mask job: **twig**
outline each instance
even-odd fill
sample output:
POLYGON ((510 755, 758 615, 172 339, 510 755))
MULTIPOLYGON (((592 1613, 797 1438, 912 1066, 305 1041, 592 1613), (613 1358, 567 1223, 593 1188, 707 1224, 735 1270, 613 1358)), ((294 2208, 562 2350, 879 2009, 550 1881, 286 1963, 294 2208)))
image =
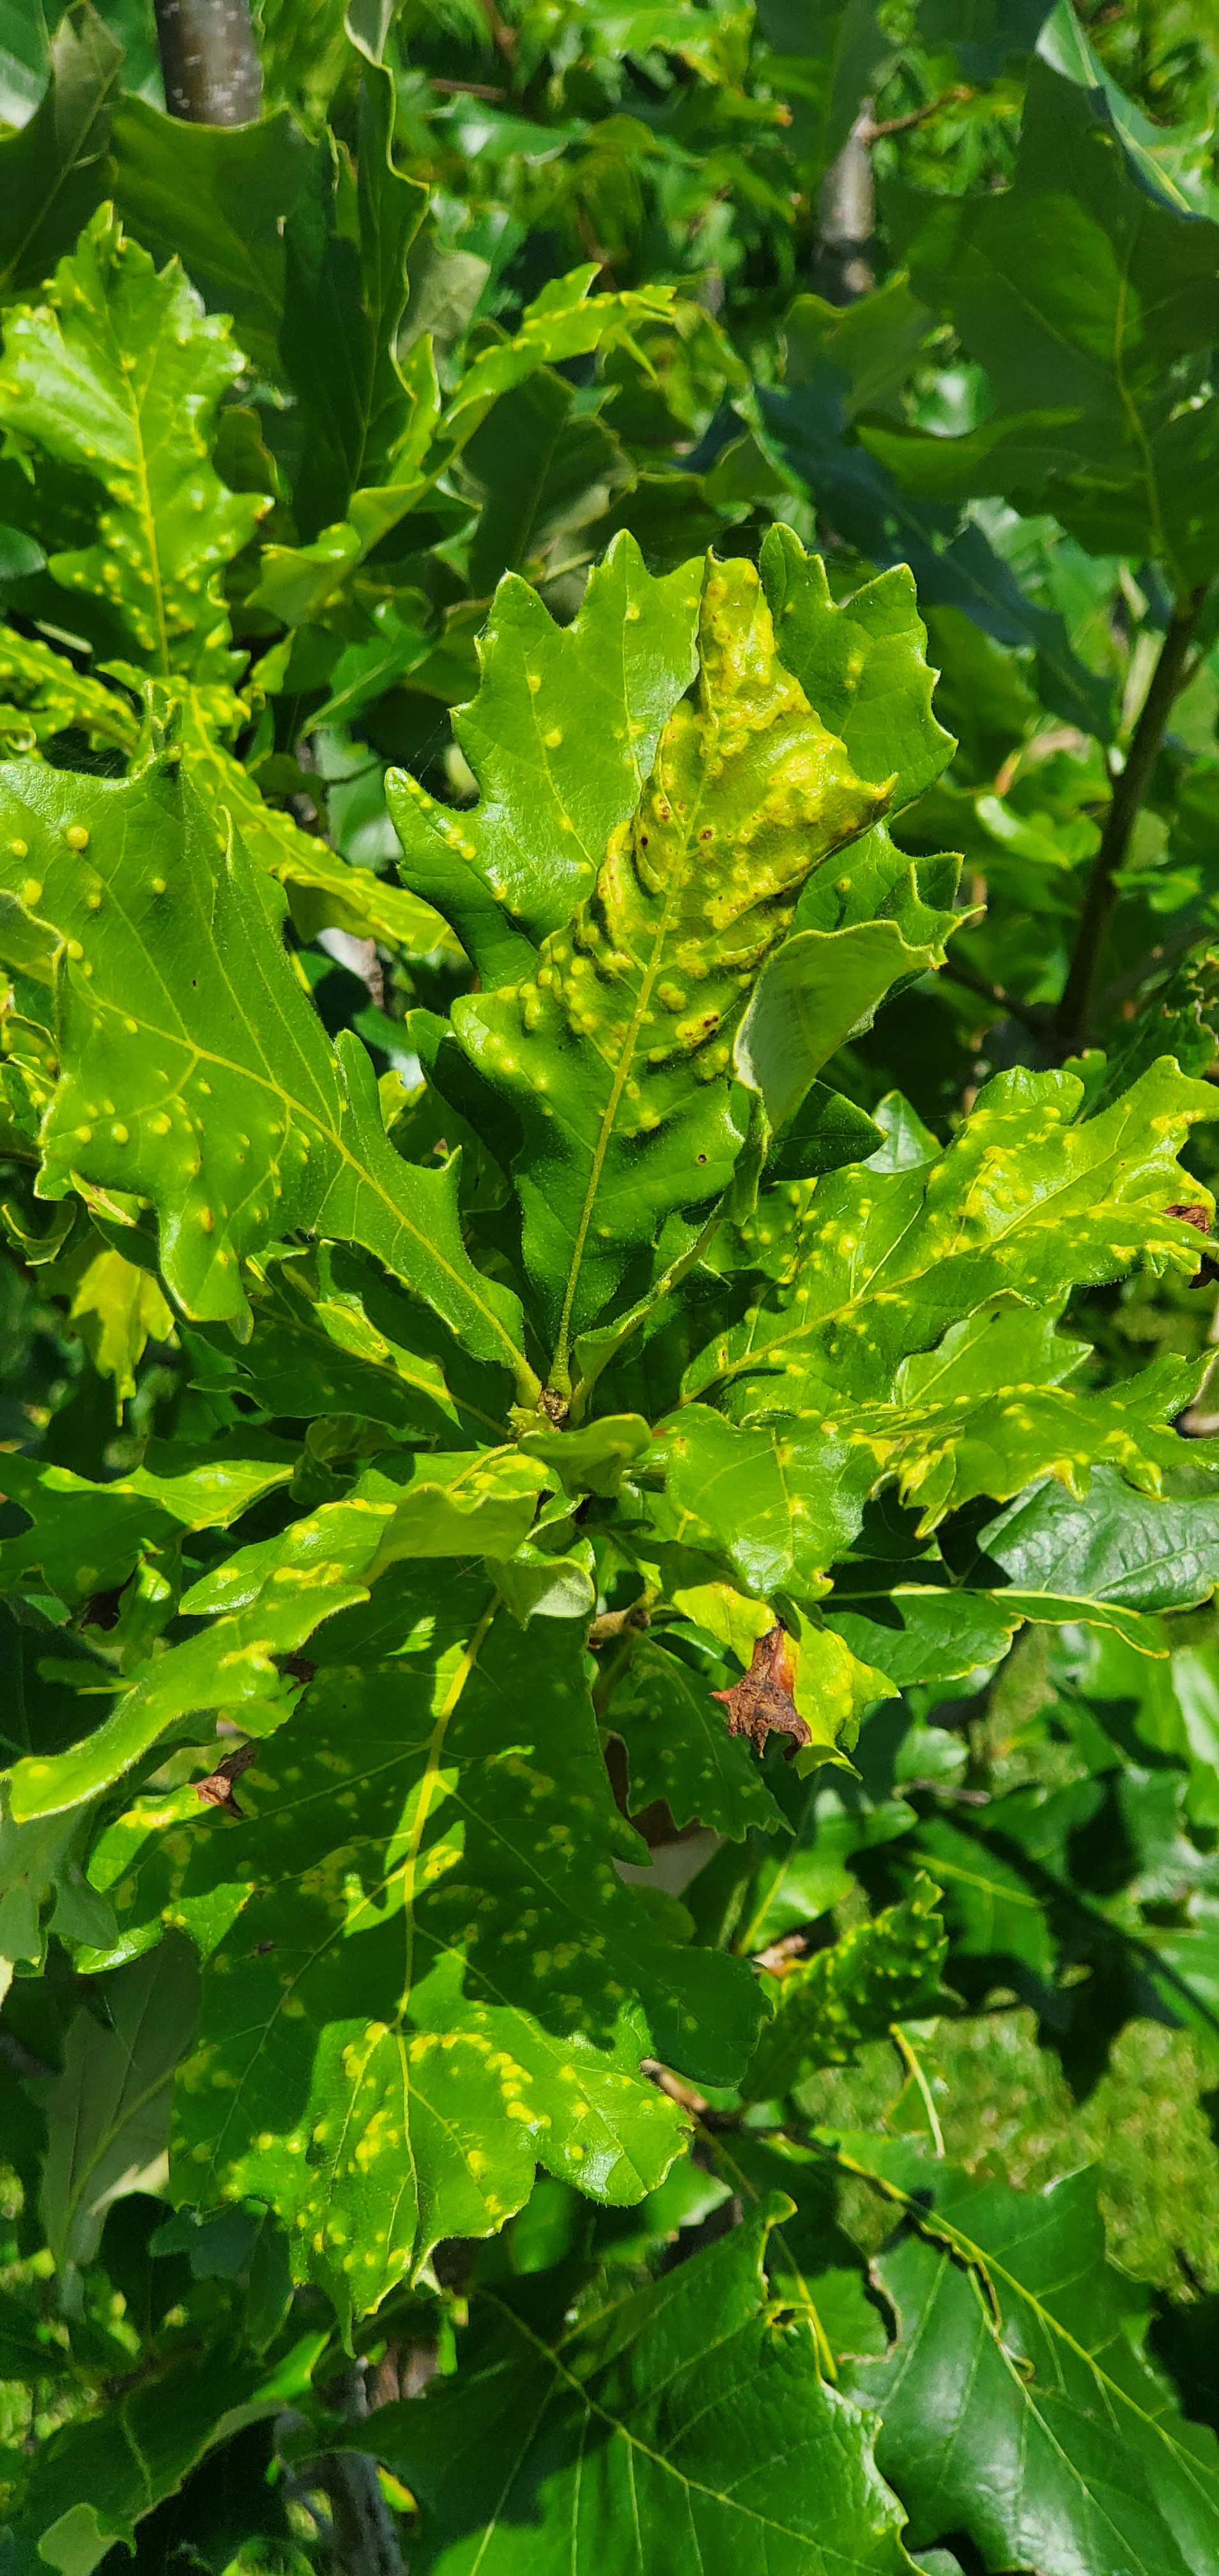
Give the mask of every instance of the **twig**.
POLYGON ((984 999, 999 1015, 1017 1019, 1035 1035, 1045 1036, 1046 1012, 1038 1006, 1022 1003, 1007 992, 1004 987, 991 983, 958 958, 950 958, 940 971, 953 981, 984 999))
POLYGON ((876 122, 870 121, 861 129, 860 140, 869 145, 879 139, 915 128, 928 121, 949 105, 967 103, 977 95, 974 88, 957 84, 921 107, 902 116, 876 122))
POLYGON ((467 95, 489 103, 502 102, 508 94, 502 87, 474 82, 439 78, 432 76, 429 85, 435 90, 446 95, 467 95))
POLYGON ((1116 878, 1124 862, 1174 702, 1187 680, 1190 647, 1206 597, 1206 586, 1200 586, 1176 602, 1135 729, 1124 768, 1114 781, 1110 805, 1084 898, 1074 950, 1063 994, 1052 1026, 1060 1054, 1076 1052, 1085 1041, 1093 984, 1108 925, 1117 900, 1116 878))

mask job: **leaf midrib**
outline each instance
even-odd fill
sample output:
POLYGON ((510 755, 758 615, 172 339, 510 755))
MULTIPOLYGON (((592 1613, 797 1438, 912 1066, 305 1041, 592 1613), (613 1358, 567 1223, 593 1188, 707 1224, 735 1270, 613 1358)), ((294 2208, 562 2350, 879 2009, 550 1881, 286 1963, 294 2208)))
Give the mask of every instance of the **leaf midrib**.
MULTIPOLYGON (((551 1386, 564 1387, 567 1379, 571 1320, 588 1233, 625 1086, 633 1064, 639 1036, 661 966, 675 908, 686 889, 691 839, 705 794, 706 767, 704 763, 679 854, 669 872, 662 909, 653 934, 649 961, 643 970, 636 1005, 624 1041, 599 1130, 577 1229, 550 1377, 551 1386)), ((660 792, 669 801, 668 790, 663 781, 658 750, 657 775, 660 792)), ((631 828, 637 828, 637 814, 631 828)))

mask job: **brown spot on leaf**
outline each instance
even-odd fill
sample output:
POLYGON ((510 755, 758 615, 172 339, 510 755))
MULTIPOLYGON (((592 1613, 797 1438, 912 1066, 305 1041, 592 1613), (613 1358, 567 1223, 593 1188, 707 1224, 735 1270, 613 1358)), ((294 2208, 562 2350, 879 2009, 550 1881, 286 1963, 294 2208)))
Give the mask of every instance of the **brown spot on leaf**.
MULTIPOLYGON (((1200 1203, 1170 1205, 1165 1211, 1166 1215, 1193 1227, 1205 1236, 1209 1236, 1211 1228, 1210 1212, 1200 1203)), ((1205 1257, 1189 1285, 1195 1289, 1219 1277, 1219 1271, 1211 1258, 1205 1257)))
POLYGON ((768 1731, 780 1731, 794 1738, 793 1749, 811 1742, 810 1730, 796 1708, 792 1694, 794 1677, 787 1650, 787 1633, 779 1622, 754 1643, 749 1673, 728 1690, 711 1694, 728 1709, 728 1733, 747 1736, 761 1755, 768 1731))

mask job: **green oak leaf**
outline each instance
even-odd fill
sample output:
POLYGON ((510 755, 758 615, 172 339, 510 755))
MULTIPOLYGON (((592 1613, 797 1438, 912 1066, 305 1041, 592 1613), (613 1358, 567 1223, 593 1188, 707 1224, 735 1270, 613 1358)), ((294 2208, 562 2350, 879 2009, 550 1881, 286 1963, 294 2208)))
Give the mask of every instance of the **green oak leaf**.
POLYGON ((360 1475, 345 1500, 323 1505, 278 1535, 238 1549, 182 1596, 183 1614, 193 1616, 229 1612, 282 1596, 284 1586, 297 1580, 346 1578, 369 1585, 399 1558, 485 1555, 510 1559, 523 1544, 533 1523, 539 1493, 548 1481, 545 1469, 517 1448, 473 1452, 451 1451, 437 1458, 388 1455, 360 1475))
POLYGON ((237 1345, 226 1327, 179 1328, 200 1384, 241 1387, 274 1416, 355 1416, 443 1446, 502 1436, 505 1422, 486 1407, 495 1396, 478 1363, 464 1358, 438 1323, 429 1331, 423 1312, 371 1260, 347 1247, 320 1245, 311 1259, 268 1263, 264 1280, 251 1283, 254 1323, 250 1341, 237 1345))
POLYGON ((131 753, 138 738, 138 722, 127 700, 88 673, 79 672, 65 656, 40 639, 24 636, 10 626, 0 627, 0 736, 7 756, 31 750, 70 728, 84 731, 92 747, 107 745, 131 753))
POLYGON ((108 1981, 104 2024, 82 2005, 68 2028, 62 2071, 46 2095, 48 2141, 41 2188, 41 2215, 69 2305, 79 2304, 79 2273, 97 2252, 106 2212, 117 2198, 134 2191, 161 2192, 167 2179, 170 2096, 175 2066, 191 2046, 198 2006, 199 1964, 189 1943, 176 1936, 108 1981))
MULTIPOLYGON (((1040 1484, 982 1527, 978 1547, 1007 1580, 996 1601, 1005 1607, 1009 1596, 1024 1617, 1074 1620, 1113 1628, 1140 1646, 1144 1630, 1137 1614, 1186 1608, 1209 1600, 1219 1579, 1219 1503, 1200 1493, 1182 1499, 1130 1491, 1112 1467, 1100 1466, 1085 1495, 1072 1494, 1053 1483, 1040 1484)), ((1150 1621, 1144 1651, 1155 1651, 1159 1630, 1150 1621)))
POLYGON ((72 1605, 125 1584, 143 1548, 163 1547, 181 1532, 228 1527, 258 1501, 291 1481, 296 1462, 296 1449, 255 1432, 231 1450, 152 1442, 140 1466, 109 1482, 94 1482, 58 1465, 38 1462, 14 1453, 3 1460, 4 1494, 29 1514, 30 1528, 0 1542, 0 1577, 8 1590, 38 1571, 46 1587, 72 1605))
POLYGON ((61 2425, 41 2447, 14 2528, 14 2543, 28 2548, 31 2566, 49 2565, 63 2576, 88 2576, 120 2542, 134 2552, 139 2522, 179 2489, 192 2470, 243 2426, 278 2414, 285 2400, 277 2373, 236 2343, 209 2343, 207 2370, 200 2370, 198 2353, 189 2353, 148 2382, 116 2399, 102 2414, 61 2425))
POLYGON ((309 145, 298 121, 284 108, 240 128, 194 123, 162 114, 142 97, 126 94, 119 107, 113 129, 113 192, 121 220, 156 258, 178 257, 210 309, 230 314, 242 347, 262 373, 273 376, 285 294, 284 222, 298 200, 309 169, 309 145))
POLYGON ((958 1679, 1001 1661, 1026 1613, 1019 1600, 1008 1606, 1006 1596, 937 1583, 901 1579, 904 1569, 880 1562, 850 1562, 836 1571, 834 1589, 822 1612, 829 1626, 864 1660, 885 1672, 901 1689, 922 1682, 940 1683, 958 1679))
POLYGON ((693 1821, 738 1840, 752 1828, 768 1833, 784 1829, 785 1819, 761 1777, 756 1760, 746 1741, 728 1735, 723 1708, 712 1696, 709 1678, 669 1650, 659 1638, 637 1644, 627 1675, 614 1691, 606 1720, 626 1748, 630 1780, 630 1805, 637 1812, 655 1798, 665 1799, 678 1828, 693 1821))
POLYGON ((211 1946, 198 2056, 185 2068, 177 2113, 179 2190, 192 2200, 218 2193, 267 2197, 299 2231, 299 2265, 344 2302, 367 2308, 421 2264, 438 2235, 492 2232, 527 2195, 535 2159, 608 2200, 632 2200, 654 2184, 680 2142, 680 2115, 635 2072, 654 2049, 714 2081, 740 2070, 755 2035, 759 2007, 741 1963, 672 1947, 612 1868, 615 1851, 640 1848, 615 1814, 580 1667, 580 1626, 553 1620, 522 1633, 483 1582, 403 1571, 377 1619, 398 1653, 380 1663, 368 1612, 349 1613, 316 1641, 327 1662, 282 1738, 263 1743, 241 1786, 249 1821, 237 1832, 193 1828, 172 1800, 160 1829, 146 1799, 101 1870, 126 1939, 155 1937, 161 1917, 183 1923, 211 1946), (348 1660, 364 1633, 363 1667, 348 1660))
POLYGON ((760 560, 763 583, 774 622, 777 651, 826 726, 843 741, 856 773, 878 785, 893 780, 890 811, 896 814, 926 791, 947 764, 957 746, 931 712, 935 674, 926 660, 926 630, 918 613, 915 583, 908 567, 902 564, 878 576, 840 605, 832 598, 821 555, 807 555, 793 529, 779 523, 766 534, 760 560))
POLYGON ((1027 2195, 999 2182, 969 2179, 911 2144, 845 2135, 835 2143, 842 2169, 875 2177, 886 2199, 905 2213, 901 2236, 877 2266, 900 2327, 888 2356, 853 2366, 846 2382, 859 2397, 884 2409, 877 2456, 910 2505, 912 2548, 947 2533, 965 2533, 991 2566, 1049 2563, 1064 2576, 1202 2576, 1219 2549, 1219 2453, 1211 2430, 1185 2421, 1144 2351, 1152 2294, 1107 2261, 1095 2174, 1084 2171, 1027 2195))
POLYGON ((0 290, 7 299, 36 289, 93 211, 105 180, 106 157, 123 66, 123 49, 93 7, 68 8, 50 46, 50 81, 32 116, 0 144, 0 290))
POLYGON ((1044 1988, 1054 1984, 1057 1952, 1043 1900, 1018 1868, 980 1836, 971 1835, 938 1815, 920 1828, 917 1850, 937 1879, 952 1933, 954 1958, 1001 1960, 1027 1972, 1044 1988))
POLYGON ((77 1179, 148 1198, 159 1216, 161 1272, 187 1316, 248 1321, 240 1262, 299 1225, 364 1245, 453 1327, 474 1355, 509 1365, 526 1397, 537 1383, 514 1339, 517 1300, 475 1271, 460 1236, 453 1173, 404 1163, 386 1140, 370 1059, 349 1033, 334 1054, 284 954, 252 865, 236 835, 225 850, 194 792, 169 762, 120 782, 86 780, 33 762, 9 764, 0 777, 0 805, 9 837, 0 870, 19 902, 63 941, 58 991, 60 1082, 43 1128, 40 1196, 63 1197, 77 1179), (241 995, 233 984, 232 959, 242 958, 241 995))
MULTIPOLYGON (((989 370, 998 404, 980 437, 993 451, 963 476, 963 487, 1005 492, 1025 509, 1051 509, 1079 542, 1097 552, 1125 550, 1166 560, 1175 583, 1187 589, 1215 571, 1216 452, 1210 405, 1195 402, 1219 323, 1215 226, 1164 201, 1116 144, 1104 99, 1036 60, 1031 71, 1016 180, 998 195, 944 200, 916 233, 908 252, 913 283, 926 302, 950 315, 968 353, 989 370), (1023 437, 1018 416, 1039 405, 1074 415, 1053 433, 1054 453, 1046 454, 1046 433, 1023 437), (997 452, 992 442, 1008 423, 1011 433, 997 452)), ((869 427, 867 444, 916 485, 922 448, 950 453, 958 442, 896 438, 869 427)), ((970 458, 978 432, 961 442, 970 458)))
POLYGON ((97 538, 91 544, 65 544, 55 526, 55 475, 45 481, 50 519, 39 529, 53 578, 83 606, 92 602, 101 636, 123 642, 160 679, 178 672, 201 683, 226 685, 237 671, 219 573, 251 536, 265 505, 258 497, 227 491, 209 461, 217 405, 243 364, 223 319, 202 317, 181 269, 172 263, 159 274, 147 252, 124 236, 111 210, 102 206, 87 226, 75 251, 59 263, 45 303, 10 315, 0 367, 0 421, 21 452, 32 452, 98 490, 97 538))
POLYGON ((718 1197, 729 1180, 744 1136, 731 1100, 731 1045, 759 970, 786 930, 795 898, 809 873, 868 826, 886 793, 856 779, 843 750, 775 659, 770 618, 753 567, 736 560, 708 571, 700 621, 700 696, 677 705, 661 737, 651 784, 633 816, 613 831, 593 892, 582 902, 569 931, 552 932, 526 981, 496 993, 465 997, 453 1007, 453 1026, 472 1064, 515 1113, 523 1143, 514 1168, 524 1221, 524 1256, 556 1335, 556 1385, 567 1379, 570 1341, 617 1289, 633 1253, 644 1250, 677 1208, 718 1197))
POLYGON ((301 1684, 292 1664, 322 1621, 366 1598, 365 1586, 346 1577, 343 1568, 326 1559, 291 1568, 296 1579, 278 1595, 216 1619, 207 1629, 172 1646, 143 1664, 102 1725, 62 1753, 25 1756, 9 1773, 11 1810, 19 1822, 77 1807, 115 1783, 170 1730, 197 1713, 220 1711, 252 1736, 272 1732, 290 1715, 301 1684))
POLYGON ((408 771, 389 771, 385 796, 404 850, 401 872, 408 886, 448 919, 487 986, 510 982, 533 969, 541 940, 564 925, 595 882, 610 834, 637 809, 663 729, 697 669, 695 639, 700 587, 697 566, 687 565, 658 581, 648 573, 633 538, 623 534, 593 571, 576 620, 561 629, 528 584, 511 575, 498 588, 486 632, 479 642, 480 688, 455 719, 456 738, 482 789, 478 806, 457 813, 432 801, 408 771))
MULTIPOLYGON (((1174 1159, 1194 1120, 1214 1114, 1208 1086, 1182 1078, 1171 1059, 1161 1059, 1120 1102, 1090 1122, 1075 1123, 1084 1088, 1074 1074, 1017 1072, 993 1078, 945 1151, 933 1160, 904 1162, 886 1150, 862 1166, 820 1181, 802 1220, 802 1249, 790 1283, 718 1339, 689 1370, 685 1384, 692 1397, 718 1386, 737 1412, 798 1409, 817 1383, 835 1414, 876 1398, 879 1377, 935 1343, 947 1329, 1006 1293, 1056 1312, 1071 1285, 1119 1276, 1137 1266, 1183 1274, 1196 1256, 1195 1230, 1165 1212, 1198 1190, 1174 1159)), ((988 1329, 1006 1330, 998 1308, 988 1329)))
POLYGON ((895 983, 915 978, 938 960, 932 947, 908 948, 895 920, 869 920, 840 930, 797 929, 765 965, 735 1040, 734 1061, 742 1080, 762 1098, 770 1131, 776 1135, 794 1120, 817 1073, 850 1037, 871 1024, 878 1004, 895 983))
POLYGON ((878 2576, 908 2565, 899 2536, 901 2510, 871 2464, 872 2422, 824 2380, 806 2320, 772 2313, 762 2267, 768 2233, 792 2214, 791 2200, 768 2194, 744 2224, 644 2289, 585 2309, 573 2328, 545 2283, 528 2282, 479 2296, 456 2379, 434 2384, 423 2404, 383 2407, 353 2438, 408 2484, 423 2512, 411 2555, 421 2576, 516 2576, 524 2544, 538 2576, 588 2576, 611 2564, 625 2576, 648 2576, 659 2565, 682 2576, 840 2576, 844 2567, 878 2576), (790 2475, 793 2450, 803 2463, 799 2480, 790 2475))
POLYGON ((304 420, 305 440, 295 505, 306 539, 341 520, 358 486, 385 487, 398 481, 398 450, 410 433, 414 401, 396 354, 397 334, 407 300, 407 254, 427 207, 426 190, 393 163, 394 85, 388 68, 367 62, 359 88, 354 172, 349 151, 326 129, 315 146, 309 180, 285 223, 286 271, 280 350, 304 420))
POLYGON ((822 2067, 853 2064, 858 2048, 889 2033, 892 2023, 933 2011, 949 1944, 939 1909, 939 1889, 920 1871, 904 1901, 849 1929, 835 1943, 789 1971, 780 1981, 775 2018, 764 2031, 745 2080, 752 2099, 780 2099, 822 2067))

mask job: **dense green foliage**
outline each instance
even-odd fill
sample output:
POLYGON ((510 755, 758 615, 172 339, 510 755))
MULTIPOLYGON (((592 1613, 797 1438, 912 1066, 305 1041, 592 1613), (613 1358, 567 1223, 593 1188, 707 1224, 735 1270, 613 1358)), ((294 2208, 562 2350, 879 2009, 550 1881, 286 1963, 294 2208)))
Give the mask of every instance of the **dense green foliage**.
POLYGON ((1219 214, 1213 30, 1199 0, 1079 14, 1010 0, 678 0, 646 8, 570 0, 259 0, 264 116, 233 129, 167 117, 150 0, 0 7, 0 1413, 0 1995, 3 2576, 161 2570, 622 2576, 1212 2576, 1219 2559, 1219 2254, 1205 2238, 1219 2054, 1219 1416, 1209 1411, 1219 968, 1219 214), (1162 2149, 1183 2205, 1141 2280, 1105 2245, 1111 2174, 1080 2169, 1088 2111, 1158 2023, 1181 2091, 1162 2149), (1000 2114, 1017 2012, 1065 2100, 1050 2164, 1000 2114))

